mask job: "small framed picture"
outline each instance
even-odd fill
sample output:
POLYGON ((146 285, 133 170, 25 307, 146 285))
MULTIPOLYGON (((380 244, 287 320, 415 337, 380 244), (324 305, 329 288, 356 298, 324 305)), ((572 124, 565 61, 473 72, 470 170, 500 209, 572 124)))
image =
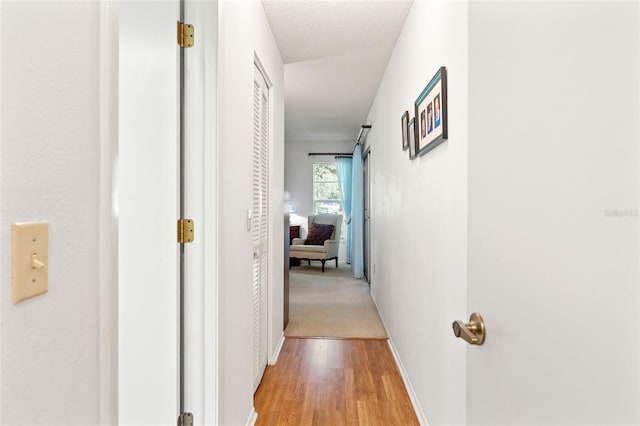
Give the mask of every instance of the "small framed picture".
POLYGON ((412 159, 416 158, 416 153, 417 153, 416 149, 415 130, 415 118, 413 118, 409 121, 408 128, 408 139, 409 153, 410 159, 412 159))
POLYGON ((447 76, 446 69, 443 65, 437 72, 418 97, 415 102, 415 119, 419 121, 416 125, 415 133, 417 155, 423 155, 434 148, 448 138, 447 94, 447 76))
POLYGON ((409 119, 409 115, 408 111, 405 111, 401 118, 402 137, 403 149, 403 150, 407 150, 409 148, 408 127, 409 119))

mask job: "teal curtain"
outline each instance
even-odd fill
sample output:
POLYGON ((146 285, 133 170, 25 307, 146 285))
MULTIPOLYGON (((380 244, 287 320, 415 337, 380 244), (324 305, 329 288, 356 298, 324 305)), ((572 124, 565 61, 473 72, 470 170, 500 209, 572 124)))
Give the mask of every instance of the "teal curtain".
POLYGON ((351 222, 352 244, 352 270, 355 278, 362 278, 363 274, 364 246, 363 242, 364 222, 364 198, 363 175, 362 150, 362 146, 358 143, 354 150, 352 160, 352 195, 351 222))
POLYGON ((352 260, 351 245, 351 223, 352 195, 352 157, 336 157, 337 171, 338 181, 341 193, 344 215, 346 242, 347 263, 350 264, 352 260))

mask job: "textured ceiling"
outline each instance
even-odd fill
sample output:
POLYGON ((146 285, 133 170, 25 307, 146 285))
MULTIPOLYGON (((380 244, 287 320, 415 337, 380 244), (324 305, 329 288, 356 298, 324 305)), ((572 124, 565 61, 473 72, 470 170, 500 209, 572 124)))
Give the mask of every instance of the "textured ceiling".
POLYGON ((264 8, 285 63, 285 136, 287 141, 355 140, 372 103, 389 58, 412 2, 405 0, 349 0, 339 1, 317 0, 263 0, 264 8))

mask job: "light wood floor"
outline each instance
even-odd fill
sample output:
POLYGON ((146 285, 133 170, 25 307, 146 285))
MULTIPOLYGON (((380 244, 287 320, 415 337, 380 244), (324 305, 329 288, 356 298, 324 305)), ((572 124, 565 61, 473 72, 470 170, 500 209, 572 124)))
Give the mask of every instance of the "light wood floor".
POLYGON ((306 339, 287 338, 276 365, 268 366, 262 381, 255 395, 255 405, 258 416, 257 425, 419 425, 411 403, 386 340, 306 339))

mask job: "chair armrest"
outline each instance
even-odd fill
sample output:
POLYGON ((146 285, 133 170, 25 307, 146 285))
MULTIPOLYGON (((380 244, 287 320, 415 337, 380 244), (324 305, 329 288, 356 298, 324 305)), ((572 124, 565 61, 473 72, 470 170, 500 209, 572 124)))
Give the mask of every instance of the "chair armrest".
POLYGON ((291 244, 292 245, 304 245, 306 240, 307 239, 299 238, 294 238, 291 244))
POLYGON ((329 247, 329 246, 338 244, 340 242, 337 240, 333 240, 329 239, 324 241, 324 245, 325 247, 329 247))
POLYGON ((325 250, 327 253, 327 257, 332 257, 337 256, 339 247, 339 241, 337 240, 325 240, 324 244, 325 250))

